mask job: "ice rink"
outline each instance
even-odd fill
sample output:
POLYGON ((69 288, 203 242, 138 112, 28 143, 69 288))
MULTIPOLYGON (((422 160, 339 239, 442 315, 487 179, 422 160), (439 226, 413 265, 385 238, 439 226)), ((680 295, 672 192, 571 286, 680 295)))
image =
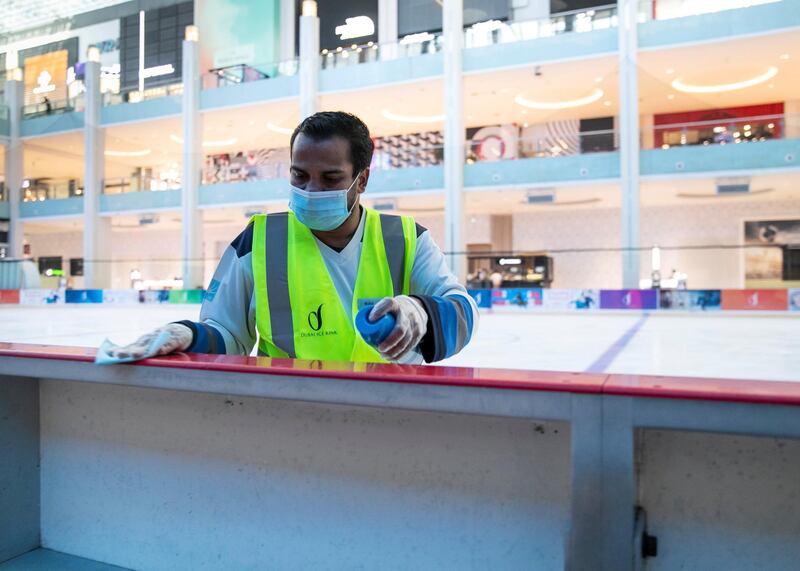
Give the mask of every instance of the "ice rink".
MULTIPOLYGON (((800 315, 783 315, 631 313, 508 313, 482 313, 478 335, 463 353, 442 363, 451 365, 539 370, 580 371, 771 380, 800 381, 800 315)), ((140 334, 167 322, 198 317, 199 305, 106 306, 78 305, 48 306, 10 306, 0 306, 0 341, 96 347, 107 337, 118 344, 132 341, 140 334)))

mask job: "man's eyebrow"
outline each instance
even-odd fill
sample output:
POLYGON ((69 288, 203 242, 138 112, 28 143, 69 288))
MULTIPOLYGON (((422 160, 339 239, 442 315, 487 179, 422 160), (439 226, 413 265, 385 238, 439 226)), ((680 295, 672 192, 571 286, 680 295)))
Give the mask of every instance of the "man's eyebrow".
POLYGON ((323 171, 323 174, 341 174, 347 172, 343 169, 339 168, 337 169, 331 169, 323 171))

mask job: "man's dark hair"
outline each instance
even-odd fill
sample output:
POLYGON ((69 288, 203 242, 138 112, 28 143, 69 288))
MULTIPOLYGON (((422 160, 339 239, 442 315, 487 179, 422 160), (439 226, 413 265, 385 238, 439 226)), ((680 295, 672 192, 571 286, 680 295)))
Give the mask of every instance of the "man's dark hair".
POLYGON ((302 121, 294 131, 290 140, 290 152, 293 147, 297 135, 301 133, 307 137, 316 140, 323 140, 338 136, 348 141, 350 149, 350 159, 354 168, 354 175, 368 168, 371 163, 374 147, 368 128, 365 123, 356 116, 352 114, 340 111, 325 111, 313 114, 302 121))

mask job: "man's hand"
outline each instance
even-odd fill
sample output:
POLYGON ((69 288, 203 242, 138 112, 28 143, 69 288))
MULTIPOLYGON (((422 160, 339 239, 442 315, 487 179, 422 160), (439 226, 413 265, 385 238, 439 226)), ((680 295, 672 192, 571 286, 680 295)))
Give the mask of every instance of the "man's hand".
POLYGON ((401 294, 400 296, 383 298, 372 309, 369 315, 370 321, 375 321, 388 313, 394 314, 396 319, 395 327, 384 341, 379 345, 378 350, 385 359, 392 361, 397 361, 407 353, 417 347, 427 330, 428 316, 419 300, 401 294))
POLYGON ((136 360, 144 358, 150 352, 149 356, 164 355, 185 350, 191 345, 193 338, 192 330, 185 325, 173 323, 159 328, 144 335, 131 344, 124 346, 114 346, 108 350, 108 355, 115 358, 136 360), (156 347, 150 347, 160 336, 161 340, 156 347))

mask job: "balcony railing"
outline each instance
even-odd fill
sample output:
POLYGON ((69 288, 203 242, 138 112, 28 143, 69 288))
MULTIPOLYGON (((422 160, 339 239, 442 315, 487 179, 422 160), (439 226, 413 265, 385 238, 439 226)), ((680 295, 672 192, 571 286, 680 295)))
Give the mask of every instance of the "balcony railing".
POLYGON ((550 37, 573 32, 580 33, 617 27, 617 10, 616 5, 607 5, 588 9, 575 10, 556 14, 542 18, 525 21, 510 21, 506 22, 495 20, 478 23, 464 30, 465 48, 480 47, 550 37))
POLYGON ((105 92, 102 94, 104 107, 126 103, 136 103, 147 100, 159 99, 165 97, 182 95, 183 91, 183 86, 182 82, 175 83, 147 88, 143 91, 127 91, 119 93, 105 92))
POLYGON ((321 69, 336 69, 366 63, 391 60, 416 56, 420 55, 437 53, 443 50, 442 34, 423 33, 409 36, 396 43, 380 44, 369 42, 365 44, 354 44, 349 47, 340 47, 333 50, 322 50, 320 57, 321 69))
POLYGON ((83 111, 84 108, 85 94, 82 93, 72 98, 56 99, 52 100, 43 98, 40 102, 24 105, 22 112, 24 117, 29 118, 52 115, 56 115, 76 111, 83 111))
POLYGON ((298 74, 299 63, 297 59, 282 61, 270 62, 262 64, 239 64, 215 68, 202 75, 202 89, 211 89, 270 79, 285 76, 293 76, 298 74))
POLYGON ((77 179, 40 179, 36 180, 27 180, 23 183, 23 187, 20 191, 20 199, 24 202, 40 202, 53 199, 63 199, 82 196, 84 191, 82 182, 77 179))
POLYGON ((796 138, 800 135, 800 116, 779 114, 747 117, 731 117, 702 121, 656 125, 642 130, 642 148, 648 149, 657 148, 668 149, 675 146, 740 144, 761 142, 773 139, 796 138))
POLYGON ((175 179, 168 179, 150 176, 140 177, 135 176, 133 177, 124 177, 108 178, 104 179, 103 188, 103 193, 108 195, 138 192, 155 191, 178 190, 182 187, 179 180, 175 179))

